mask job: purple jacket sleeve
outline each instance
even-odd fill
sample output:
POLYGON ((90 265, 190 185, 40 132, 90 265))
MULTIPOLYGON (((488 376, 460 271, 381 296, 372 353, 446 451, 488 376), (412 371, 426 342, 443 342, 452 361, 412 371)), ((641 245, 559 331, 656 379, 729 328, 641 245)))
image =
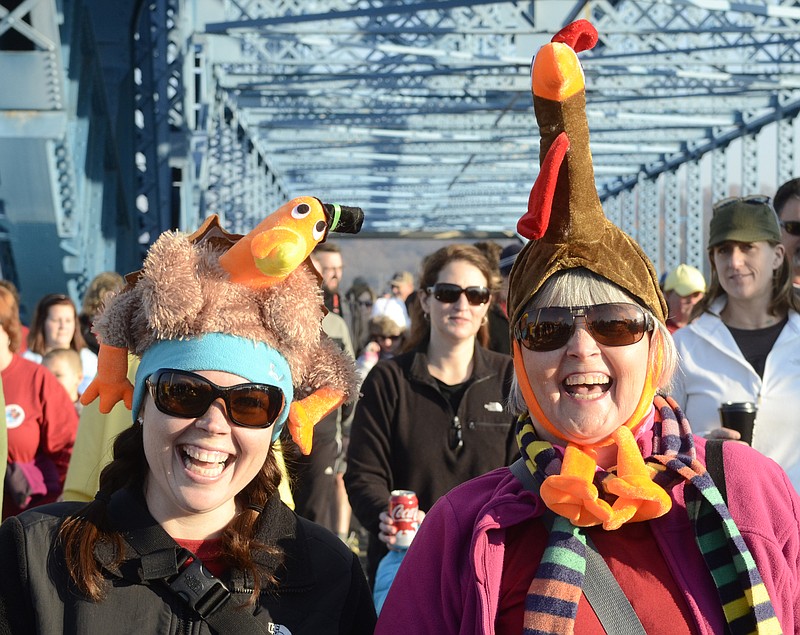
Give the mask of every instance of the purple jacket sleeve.
POLYGON ((397 573, 381 611, 375 635, 404 635, 412 630, 417 635, 454 635, 460 632, 465 591, 462 587, 462 570, 469 566, 469 534, 465 535, 449 499, 445 495, 434 505, 423 522, 397 573))

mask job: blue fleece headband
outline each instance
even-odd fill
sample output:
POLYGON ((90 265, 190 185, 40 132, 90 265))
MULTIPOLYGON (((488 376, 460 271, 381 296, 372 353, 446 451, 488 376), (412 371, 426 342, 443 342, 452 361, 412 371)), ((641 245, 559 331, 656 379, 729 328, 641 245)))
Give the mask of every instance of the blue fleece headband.
POLYGON ((146 389, 146 379, 153 373, 162 368, 169 368, 188 371, 209 370, 223 371, 238 375, 253 383, 262 383, 276 386, 284 392, 285 406, 273 427, 272 440, 277 440, 288 416, 289 407, 293 398, 293 389, 291 373, 287 362, 281 354, 264 343, 224 333, 209 333, 196 338, 176 340, 159 340, 146 350, 142 357, 136 374, 132 408, 133 418, 137 417, 143 401, 146 389))

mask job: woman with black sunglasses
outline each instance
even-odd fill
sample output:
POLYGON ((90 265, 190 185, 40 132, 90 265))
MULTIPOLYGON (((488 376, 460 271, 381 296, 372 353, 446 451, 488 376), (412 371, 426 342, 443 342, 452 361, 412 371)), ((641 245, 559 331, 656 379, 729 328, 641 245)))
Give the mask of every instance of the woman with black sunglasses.
POLYGON ((414 610, 414 635, 531 635, 587 633, 754 634, 797 633, 800 626, 800 499, 782 469, 750 448, 733 442, 717 448, 721 466, 713 478, 705 466, 706 441, 694 435, 677 402, 666 396, 677 351, 665 323, 667 309, 654 268, 637 243, 606 218, 595 188, 588 140, 583 75, 576 53, 596 43, 598 33, 584 20, 567 26, 534 58, 532 87, 541 136, 541 169, 517 230, 529 240, 511 270, 508 300, 515 381, 509 405, 520 415, 515 428, 520 457, 510 468, 500 468, 451 490, 428 512, 395 577, 379 617, 376 635, 405 634, 403 616, 414 610), (727 503, 717 484, 727 483, 727 503))
POLYGON ((291 633, 295 635, 369 635, 374 631, 375 611, 358 557, 330 531, 298 516, 281 501, 278 492, 281 477, 275 445, 286 426, 282 443, 296 443, 306 454, 312 425, 356 391, 354 362, 321 332, 323 312, 318 276, 306 256, 327 229, 317 200, 306 196, 288 204, 247 237, 226 234, 212 216, 194 235, 167 231, 152 245, 141 271, 107 306, 95 324, 102 345, 96 386, 104 413, 120 397, 131 410, 133 424, 115 438, 112 461, 101 472, 96 498, 90 503, 66 502, 39 507, 0 525, 0 632, 17 634, 46 633, 291 633), (107 346, 115 346, 116 361, 126 364, 129 351, 140 358, 133 387, 125 379, 125 368, 109 368, 115 358, 102 354, 107 346), (238 245, 238 254, 232 278, 229 256, 238 245), (255 237, 261 242, 252 250, 247 243, 255 237), (251 272, 241 265, 253 256, 251 272))
POLYGON ((796 488, 800 491, 800 432, 796 423, 796 413, 800 406, 800 298, 793 290, 791 265, 781 241, 781 231, 776 214, 766 196, 747 196, 722 200, 714 206, 709 228, 708 253, 711 264, 711 280, 707 294, 695 308, 692 322, 674 335, 682 363, 672 392, 682 405, 696 432, 712 438, 746 440, 755 448, 776 461, 785 469, 796 488), (751 404, 756 411, 754 422, 750 421, 747 428, 736 430, 721 425, 720 406, 727 402, 751 404))
POLYGON ((368 574, 373 581, 379 561, 395 543, 395 528, 387 513, 390 491, 397 489, 414 490, 419 498, 420 519, 441 495, 468 479, 508 463, 513 456, 512 417, 503 409, 510 387, 512 371, 510 357, 485 349, 488 336, 486 321, 492 290, 498 282, 487 259, 474 246, 457 244, 441 248, 424 259, 419 279, 418 302, 412 306, 412 326, 402 354, 377 363, 364 380, 352 425, 345 482, 353 512, 370 534, 368 553, 368 574))

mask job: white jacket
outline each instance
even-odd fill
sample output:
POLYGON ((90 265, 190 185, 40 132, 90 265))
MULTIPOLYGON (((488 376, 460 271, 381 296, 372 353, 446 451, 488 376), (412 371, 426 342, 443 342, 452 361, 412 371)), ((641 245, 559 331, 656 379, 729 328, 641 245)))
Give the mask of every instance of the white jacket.
POLYGON ((687 416, 694 432, 701 435, 720 426, 718 406, 724 402, 755 402, 758 408, 753 434, 753 447, 780 464, 788 474, 796 489, 800 492, 800 315, 793 311, 789 311, 789 319, 767 357, 762 380, 743 356, 732 335, 719 316, 728 299, 723 295, 712 303, 710 310, 685 327, 675 331, 674 338, 680 358, 680 367, 674 378, 672 394, 687 416))

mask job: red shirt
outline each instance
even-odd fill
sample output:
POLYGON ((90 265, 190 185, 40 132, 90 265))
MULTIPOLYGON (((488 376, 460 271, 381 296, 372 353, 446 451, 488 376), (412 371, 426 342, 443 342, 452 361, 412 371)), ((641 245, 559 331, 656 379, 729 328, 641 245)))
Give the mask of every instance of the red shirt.
MULTIPOLYGON (((588 533, 633 607, 646 632, 696 635, 697 631, 687 604, 673 578, 647 522, 627 523, 616 531, 606 531, 598 527, 588 529, 588 533)), ((537 518, 509 528, 506 533, 506 545, 496 627, 497 635, 519 635, 522 631, 525 598, 547 543, 547 532, 541 520, 537 518)), ((574 632, 584 635, 602 635, 606 632, 583 594, 579 603, 574 632)))
POLYGON ((200 560, 202 564, 210 573, 219 578, 225 571, 227 567, 222 557, 221 546, 221 538, 216 539, 202 540, 174 539, 177 544, 191 552, 200 560))
MULTIPOLYGON (((8 439, 8 462, 32 463, 38 454, 54 463, 58 482, 49 486, 47 494, 41 497, 35 497, 30 506, 54 501, 61 493, 78 425, 77 413, 66 391, 51 372, 39 364, 14 355, 8 367, 1 372, 6 409, 6 420, 8 439)), ((3 496, 3 518, 23 511, 12 503, 9 496, 3 496)))

